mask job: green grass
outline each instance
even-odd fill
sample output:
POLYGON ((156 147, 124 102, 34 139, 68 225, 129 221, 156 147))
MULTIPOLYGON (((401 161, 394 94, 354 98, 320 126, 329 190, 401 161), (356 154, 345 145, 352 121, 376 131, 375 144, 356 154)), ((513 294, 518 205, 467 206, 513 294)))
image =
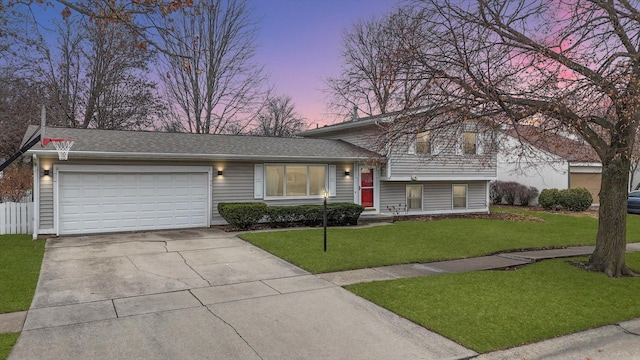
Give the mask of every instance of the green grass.
MULTIPOLYGON (((323 236, 322 229, 318 229, 249 233, 240 235, 240 237, 272 253, 313 273, 330 272, 404 263, 429 262, 441 260, 474 257, 508 250, 585 245, 594 245, 597 228, 597 220, 591 217, 562 215, 522 210, 497 209, 497 211, 510 211, 523 213, 544 219, 544 222, 530 222, 481 219, 447 219, 435 221, 406 221, 384 226, 357 229, 341 228, 328 228, 328 250, 325 254, 322 249, 323 236)), ((640 216, 628 216, 628 242, 640 242, 640 216)))
POLYGON ((21 333, 6 333, 4 334, 0 334, 0 359, 6 359, 8 356, 13 346, 17 340, 20 334, 21 333))
MULTIPOLYGON (((514 271, 484 271, 351 285, 346 287, 350 291, 478 352, 486 352, 541 340, 635 318, 640 317, 640 278, 608 279, 605 274, 588 272, 573 266, 561 259, 539 262, 514 271)), ((629 265, 640 269, 640 253, 629 253, 627 257, 629 265)))
POLYGON ((33 241, 29 235, 1 235, 0 241, 0 313, 4 313, 27 310, 29 307, 36 288, 44 251, 45 240, 33 241))

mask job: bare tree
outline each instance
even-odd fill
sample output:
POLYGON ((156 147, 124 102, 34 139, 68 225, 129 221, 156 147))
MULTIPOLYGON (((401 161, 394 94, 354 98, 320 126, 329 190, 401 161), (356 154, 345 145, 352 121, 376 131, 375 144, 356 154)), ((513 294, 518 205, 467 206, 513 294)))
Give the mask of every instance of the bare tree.
POLYGON ((49 87, 52 95, 56 100, 56 105, 51 109, 52 119, 56 119, 63 126, 85 128, 90 127, 106 129, 137 129, 150 127, 155 119, 163 113, 165 107, 157 95, 156 84, 148 78, 150 72, 148 67, 154 56, 153 51, 130 46, 132 35, 128 28, 120 24, 96 20, 91 24, 78 17, 70 17, 56 22, 58 41, 57 48, 51 50, 42 36, 38 45, 41 50, 41 61, 31 61, 31 67, 35 65, 42 79, 49 87))
POLYGON ((129 28, 118 24, 104 22, 90 27, 86 27, 90 48, 85 54, 91 66, 88 73, 90 80, 82 127, 90 126, 103 129, 133 129, 148 128, 157 117, 161 115, 164 110, 164 105, 157 95, 156 84, 149 79, 150 71, 148 67, 154 56, 154 52, 143 48, 127 46, 133 40, 129 28))
POLYGON ((31 80, 15 76, 15 72, 10 72, 9 69, 3 69, 0 73, 0 158, 8 158, 19 150, 21 142, 28 125, 39 123, 40 109, 40 104, 47 99, 47 91, 38 83, 31 80), (38 98, 38 102, 33 100, 38 98))
POLYGON ((166 28, 173 27, 162 34, 163 46, 170 53, 176 55, 166 55, 166 73, 164 81, 169 102, 173 104, 174 117, 182 120, 187 131, 195 133, 224 133, 230 131, 236 132, 244 130, 252 120, 259 105, 259 100, 263 95, 263 84, 266 80, 261 67, 255 65, 252 61, 255 54, 255 24, 251 17, 246 0, 203 0, 194 4, 193 9, 184 9, 173 14, 170 18, 166 28), (186 42, 182 39, 193 39, 186 42))
POLYGON ((26 25, 38 24, 41 20, 34 16, 33 7, 41 7, 37 11, 46 11, 58 14, 62 20, 76 15, 80 15, 88 22, 119 24, 135 36, 128 37, 131 46, 143 48, 154 48, 160 51, 165 51, 158 44, 157 40, 159 33, 167 29, 160 26, 165 18, 176 11, 188 8, 192 5, 193 1, 159 0, 138 1, 102 0, 86 1, 56 0, 52 1, 42 0, 28 0, 24 1, 12 1, 0 3, 0 39, 7 36, 24 39, 24 34, 15 33, 12 24, 21 23, 23 31, 26 25))
POLYGON ((403 42, 405 55, 420 63, 422 78, 430 81, 429 100, 451 113, 490 117, 504 124, 516 124, 529 121, 533 115, 542 115, 535 118, 534 124, 545 131, 557 131, 578 134, 595 150, 602 163, 602 181, 600 195, 599 223, 595 249, 587 265, 589 269, 603 272, 612 277, 636 274, 625 265, 626 231, 626 202, 631 156, 640 117, 640 10, 635 3, 624 1, 579 0, 552 2, 541 0, 490 0, 470 1, 422 0, 413 2, 416 19, 420 20, 421 47, 412 39, 403 42))
POLYGON ((259 113, 257 117, 257 125, 252 134, 264 136, 285 137, 291 137, 300 132, 306 127, 306 122, 300 115, 295 112, 295 107, 290 97, 285 95, 268 98, 263 108, 259 113))
POLYGON ((338 112, 344 115, 348 114, 354 106, 369 116, 414 108, 424 104, 424 95, 430 83, 417 77, 415 60, 404 55, 400 40, 417 42, 421 41, 413 32, 421 26, 419 20, 407 14, 405 9, 401 9, 382 17, 358 22, 342 35, 341 68, 339 75, 326 81, 330 98, 330 106, 338 112))

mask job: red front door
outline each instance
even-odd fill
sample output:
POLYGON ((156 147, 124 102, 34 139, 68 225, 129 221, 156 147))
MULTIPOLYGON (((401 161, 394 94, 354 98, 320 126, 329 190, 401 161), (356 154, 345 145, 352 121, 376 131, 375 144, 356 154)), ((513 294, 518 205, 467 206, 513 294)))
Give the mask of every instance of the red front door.
POLYGON ((366 168, 362 167, 360 171, 360 177, 361 181, 360 185, 361 199, 361 205, 366 208, 370 208, 374 207, 374 169, 370 168, 366 168))

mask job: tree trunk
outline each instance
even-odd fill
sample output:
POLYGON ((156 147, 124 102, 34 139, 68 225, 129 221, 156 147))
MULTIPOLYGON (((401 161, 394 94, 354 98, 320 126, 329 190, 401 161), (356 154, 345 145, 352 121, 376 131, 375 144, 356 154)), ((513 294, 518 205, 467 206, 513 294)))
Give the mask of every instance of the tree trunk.
POLYGON ((602 173, 602 180, 599 198, 599 218, 596 247, 589 260, 589 268, 594 271, 604 272, 610 277, 619 277, 625 275, 633 275, 632 271, 626 266, 625 256, 626 252, 626 224, 627 214, 626 210, 630 160, 618 157, 603 162, 602 173))

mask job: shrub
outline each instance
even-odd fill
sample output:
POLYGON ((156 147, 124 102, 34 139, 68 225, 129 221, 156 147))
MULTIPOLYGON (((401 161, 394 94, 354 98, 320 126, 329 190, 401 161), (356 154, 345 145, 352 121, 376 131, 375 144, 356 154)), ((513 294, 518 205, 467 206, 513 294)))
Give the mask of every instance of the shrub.
POLYGON ((517 197, 517 190, 519 186, 524 186, 516 182, 505 182, 500 186, 502 187, 503 197, 505 202, 509 205, 515 205, 515 204, 517 197))
POLYGON ((561 190, 555 189, 546 189, 541 192, 538 200, 540 205, 547 210, 555 210, 564 209, 570 211, 584 211, 590 208, 593 201, 591 193, 586 188, 573 188, 571 189, 565 189, 561 190))
POLYGON ((294 226, 302 222, 304 218, 304 214, 300 210, 299 206, 269 206, 267 209, 267 222, 269 222, 271 226, 277 227, 281 227, 294 226))
POLYGON ((510 205, 514 205, 518 204, 522 206, 527 206, 538 196, 538 192, 537 188, 528 186, 515 182, 494 181, 490 185, 490 199, 493 204, 502 204, 503 202, 510 205))
MULTIPOLYGON (((266 220, 271 227, 284 227, 301 225, 310 226, 322 226, 323 222, 324 210, 322 205, 273 206, 268 206, 263 203, 219 203, 218 210, 221 216, 233 227, 244 229, 248 229, 254 226, 266 216, 266 220)), ((350 203, 336 203, 332 204, 327 204, 327 226, 353 225, 357 225, 358 218, 364 209, 362 206, 350 203)))
POLYGON ((232 226, 242 229, 248 229, 256 225, 267 213, 267 205, 263 203, 250 202, 246 203, 218 203, 218 211, 223 218, 232 226))
POLYGON ((594 200, 590 192, 585 188, 574 188, 570 189, 560 190, 560 205, 565 209, 569 211, 583 211, 588 210, 594 200))
POLYGON ((331 217, 330 217, 332 225, 356 225, 359 217, 364 209, 361 205, 350 203, 337 203, 333 204, 329 204, 327 208, 331 210, 331 217))
MULTIPOLYGON (((314 226, 319 226, 323 225, 324 210, 322 205, 299 205, 295 206, 270 206, 267 210, 267 220, 272 227, 282 227, 299 225, 314 226)), ((327 223, 329 226, 350 225, 356 225, 359 217, 364 208, 360 205, 348 203, 336 203, 332 204, 327 204, 327 223)))
POLYGON ((529 206, 533 201, 539 194, 539 192, 537 188, 530 186, 526 186, 521 184, 517 184, 519 185, 515 190, 518 201, 521 206, 529 206))
POLYGON ((557 210, 560 205, 560 191, 557 189, 543 189, 540 193, 538 199, 539 204, 546 210, 557 210))
POLYGON ((503 190, 501 185, 505 182, 499 181, 494 181, 490 183, 490 200, 493 205, 498 205, 502 204, 502 202, 504 195, 503 190))

